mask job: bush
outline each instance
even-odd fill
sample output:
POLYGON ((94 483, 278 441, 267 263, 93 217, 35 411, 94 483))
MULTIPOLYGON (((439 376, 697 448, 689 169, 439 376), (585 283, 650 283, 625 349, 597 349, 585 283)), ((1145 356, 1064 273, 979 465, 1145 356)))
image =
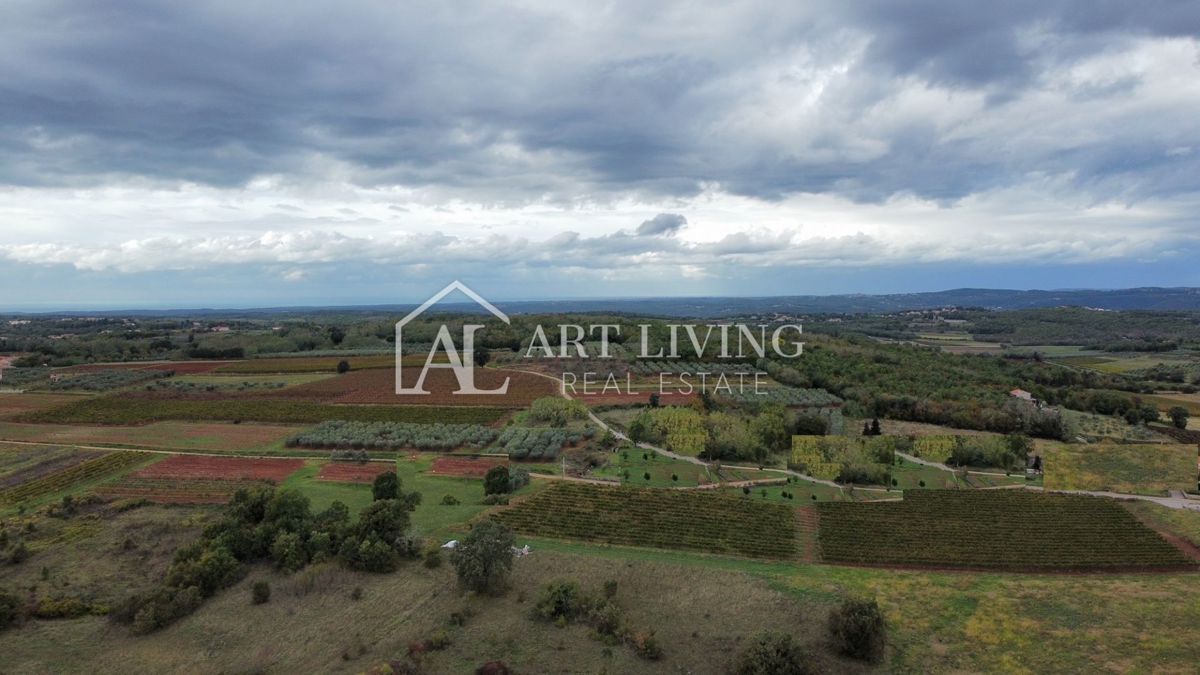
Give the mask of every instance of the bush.
POLYGON ((258 605, 263 604, 269 601, 271 594, 271 589, 268 581, 256 581, 252 587, 252 600, 253 604, 258 605))
POLYGON ((431 635, 425 642, 425 648, 432 651, 439 651, 445 649, 450 646, 451 642, 449 634, 444 630, 438 630, 431 635))
POLYGON ((804 675, 813 672, 809 665, 807 654, 791 635, 780 632, 769 631, 757 634, 739 656, 733 671, 737 675, 804 675))
POLYGON ((854 658, 875 662, 882 658, 886 641, 886 628, 882 614, 875 600, 860 600, 848 599, 830 614, 829 623, 830 632, 841 653, 854 658))
POLYGON ((525 467, 513 467, 509 469, 510 492, 516 492, 530 483, 530 472, 525 467))
POLYGON ((579 615, 584 609, 584 603, 578 584, 573 581, 562 580, 549 583, 542 591, 540 596, 535 605, 534 612, 538 618, 554 621, 560 620, 568 621, 579 615))
POLYGON ((396 473, 393 471, 388 471, 377 475, 373 483, 372 488, 373 500, 397 499, 400 489, 400 483, 396 473))
POLYGON ((494 494, 485 496, 482 501, 482 504, 487 505, 506 505, 509 503, 509 499, 508 495, 498 494, 494 494))
POLYGON ((453 506, 458 505, 462 502, 453 495, 448 494, 443 497, 441 501, 441 505, 448 506, 453 506))
POLYGON ((442 558, 440 550, 436 548, 431 548, 425 552, 423 560, 425 567, 432 569, 440 567, 442 563, 442 558))
POLYGON ((15 595, 4 591, 0 591, 0 632, 9 627, 17 621, 21 604, 19 598, 15 595))
POLYGON ((630 641, 637 656, 643 659, 650 660, 659 660, 662 656, 662 650, 657 640, 653 631, 636 633, 630 636, 630 641))
POLYGON ((460 584, 470 590, 478 592, 496 592, 505 586, 513 563, 512 549, 515 542, 515 537, 510 529, 494 521, 489 520, 476 525, 451 553, 451 561, 455 568, 460 584))
POLYGON ((31 554, 24 542, 19 542, 10 553, 8 557, 8 562, 13 565, 20 564, 29 558, 31 554))
POLYGON ((484 480, 484 495, 506 494, 510 492, 511 486, 509 472, 508 468, 504 466, 493 466, 486 474, 484 480))

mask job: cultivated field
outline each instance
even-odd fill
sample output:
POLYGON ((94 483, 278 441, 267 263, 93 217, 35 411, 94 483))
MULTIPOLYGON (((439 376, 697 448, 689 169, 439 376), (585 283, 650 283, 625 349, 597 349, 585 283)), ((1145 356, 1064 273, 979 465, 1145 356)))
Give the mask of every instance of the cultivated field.
POLYGON ((496 519, 523 534, 617 544, 663 548, 677 548, 764 558, 789 558, 797 553, 795 517, 791 509, 780 505, 740 499, 706 491, 672 491, 632 488, 613 488, 589 484, 564 482, 551 485, 539 493, 496 515, 496 519))
MULTIPOLYGON (((519 371, 504 371, 492 369, 475 369, 475 386, 482 390, 495 389, 503 385, 506 378, 510 381, 505 395, 456 395, 459 385, 452 371, 445 369, 430 369, 423 385, 428 395, 396 395, 395 390, 395 368, 351 371, 335 378, 296 387, 292 390, 294 395, 308 395, 337 404, 380 404, 418 406, 480 406, 524 408, 538 398, 556 395, 556 385, 551 381, 539 376, 519 371)), ((415 387, 421 368, 404 368, 403 376, 405 387, 415 387)))
POLYGON ((286 438, 304 428, 299 426, 253 424, 203 423, 167 421, 138 426, 100 426, 78 425, 0 423, 0 439, 6 440, 62 444, 134 447, 210 452, 240 452, 267 451, 280 447, 286 438))
POLYGON ((508 458, 488 456, 453 455, 436 457, 431 465, 430 473, 438 475, 474 478, 483 478, 489 470, 497 466, 508 466, 508 458))
POLYGON ((819 504, 821 556, 825 561, 879 565, 1068 571, 1194 569, 1198 563, 1139 522, 1117 502, 1102 498, 1036 493, 1019 490, 928 490, 906 492, 903 501, 868 503, 827 502, 819 504))
POLYGON ((136 472, 131 477, 135 478, 168 479, 183 481, 196 479, 203 480, 265 481, 276 483, 281 482, 304 465, 304 460, 279 458, 256 459, 194 455, 171 455, 136 472))
POLYGON ((18 421, 37 423, 71 423, 129 425, 168 420, 197 421, 251 421, 289 424, 316 423, 329 420, 430 423, 437 422, 490 424, 508 413, 501 408, 465 407, 365 406, 331 405, 300 400, 162 400, 131 397, 107 396, 79 401, 57 408, 23 415, 18 421))
POLYGON ((0 393, 0 420, 10 419, 21 415, 50 409, 81 400, 78 395, 66 394, 34 393, 0 393))

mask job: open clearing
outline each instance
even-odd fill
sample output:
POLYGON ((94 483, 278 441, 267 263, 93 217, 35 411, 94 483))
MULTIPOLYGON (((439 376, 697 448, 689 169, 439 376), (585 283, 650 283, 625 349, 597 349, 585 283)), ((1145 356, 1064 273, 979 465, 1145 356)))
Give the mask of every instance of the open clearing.
POLYGON ((1166 496, 1169 490, 1194 490, 1196 486, 1198 453, 1196 445, 1182 444, 1112 444, 1072 445, 1039 441, 1036 446, 1044 459, 1044 484, 1047 489, 1105 491, 1161 496, 1166 496))

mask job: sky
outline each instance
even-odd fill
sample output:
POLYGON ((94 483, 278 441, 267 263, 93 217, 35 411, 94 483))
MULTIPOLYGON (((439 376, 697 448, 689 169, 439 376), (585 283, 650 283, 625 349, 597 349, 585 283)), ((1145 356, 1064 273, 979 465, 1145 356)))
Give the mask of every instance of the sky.
POLYGON ((1200 2, 1086 0, 967 3, 954 0, 805 2, 187 2, 8 0, 0 5, 0 308, 239 307, 417 302, 456 278, 492 299, 916 292, 954 288, 1106 288, 1200 284, 1200 2))

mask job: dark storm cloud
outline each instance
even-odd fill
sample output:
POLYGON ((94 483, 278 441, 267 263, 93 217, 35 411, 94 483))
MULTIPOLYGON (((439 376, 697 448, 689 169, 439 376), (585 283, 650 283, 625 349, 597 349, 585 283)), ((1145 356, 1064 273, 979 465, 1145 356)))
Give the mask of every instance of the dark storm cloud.
MULTIPOLYGON (((10 2, 0 10, 0 183, 11 185, 85 185, 141 178, 236 187, 265 174, 299 182, 336 178, 358 184, 430 187, 487 203, 534 200, 602 201, 630 193, 686 197, 713 183, 735 193, 772 199, 799 192, 831 192, 868 202, 904 191, 944 201, 1024 180, 1031 172, 1067 175, 1082 189, 1134 198, 1196 190, 1200 153, 1176 151, 1197 144, 1198 124, 1187 116, 1133 115, 1066 149, 1037 139, 1015 143, 1013 126, 1030 117, 1021 102, 1049 86, 1046 73, 1144 38, 1195 37, 1200 29, 1200 4, 1180 2, 891 3, 881 0, 827 5, 764 3, 758 7, 628 4, 594 12, 557 5, 384 4, 158 3, 10 2), (962 135, 918 113, 899 123, 906 94, 930 87, 981 96, 996 129, 962 135)), ((1071 113, 1092 115, 1142 96, 1136 76, 1081 88, 1071 113)))
POLYGON ((684 216, 677 214, 661 213, 652 218, 641 223, 637 229, 636 233, 640 236, 651 236, 672 235, 687 224, 687 220, 684 216))

